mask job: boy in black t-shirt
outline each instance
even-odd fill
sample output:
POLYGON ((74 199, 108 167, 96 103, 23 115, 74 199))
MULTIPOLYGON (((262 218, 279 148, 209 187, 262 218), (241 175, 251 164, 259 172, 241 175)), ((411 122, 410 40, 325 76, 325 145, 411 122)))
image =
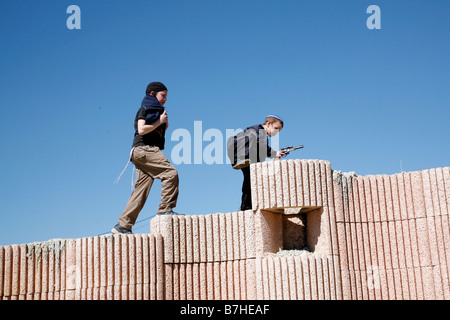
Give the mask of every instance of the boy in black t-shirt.
POLYGON ((136 220, 146 201, 154 179, 161 179, 161 202, 157 214, 177 214, 172 209, 176 206, 178 195, 178 187, 179 183, 177 171, 162 152, 165 142, 165 132, 168 127, 168 117, 164 107, 167 97, 167 89, 165 85, 160 82, 152 82, 147 87, 145 96, 135 118, 135 132, 131 154, 131 161, 135 165, 137 178, 134 189, 128 201, 127 205, 120 218, 118 223, 110 232, 115 233, 132 234, 131 230, 136 220))

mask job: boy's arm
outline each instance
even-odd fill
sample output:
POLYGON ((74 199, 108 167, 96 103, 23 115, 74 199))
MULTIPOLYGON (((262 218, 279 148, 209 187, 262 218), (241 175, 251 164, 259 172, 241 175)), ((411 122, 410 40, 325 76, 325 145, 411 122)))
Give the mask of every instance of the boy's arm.
POLYGON ((277 151, 273 150, 269 145, 267 149, 267 154, 269 158, 272 158, 279 159, 284 155, 284 151, 277 151))
POLYGON ((154 122, 150 124, 146 124, 146 120, 144 119, 139 119, 137 124, 138 126, 138 134, 142 136, 151 132, 161 125, 161 124, 166 123, 166 129, 168 125, 168 118, 165 110, 160 116, 159 119, 154 122))

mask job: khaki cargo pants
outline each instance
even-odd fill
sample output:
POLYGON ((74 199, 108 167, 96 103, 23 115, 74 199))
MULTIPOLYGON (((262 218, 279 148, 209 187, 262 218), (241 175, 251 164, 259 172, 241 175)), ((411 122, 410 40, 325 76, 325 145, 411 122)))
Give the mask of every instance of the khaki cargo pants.
POLYGON ((159 206, 158 212, 165 212, 169 211, 176 206, 178 195, 178 188, 179 184, 178 173, 159 148, 155 146, 140 146, 133 149, 131 157, 131 161, 135 165, 137 178, 134 189, 122 214, 119 220, 119 224, 130 231, 147 199, 149 192, 155 178, 161 180, 161 202, 159 206))

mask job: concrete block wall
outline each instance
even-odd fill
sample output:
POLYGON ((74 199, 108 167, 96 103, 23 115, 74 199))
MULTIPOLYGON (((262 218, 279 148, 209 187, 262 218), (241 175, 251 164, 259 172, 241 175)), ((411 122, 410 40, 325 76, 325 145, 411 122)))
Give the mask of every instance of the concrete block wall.
POLYGON ((450 201, 450 167, 389 175, 360 176, 333 170, 329 162, 320 160, 281 160, 251 165, 253 210, 202 215, 172 216, 158 216, 151 220, 151 234, 113 235, 76 239, 58 239, 45 242, 0 247, 0 298, 5 299, 270 299, 449 299, 450 251, 449 221, 450 201))
POLYGON ((58 239, 21 245, 4 246, 0 248, 0 298, 14 300, 63 300, 86 299, 90 300, 105 299, 164 299, 163 252, 163 240, 161 236, 149 234, 138 234, 134 235, 113 235, 74 239, 58 239))

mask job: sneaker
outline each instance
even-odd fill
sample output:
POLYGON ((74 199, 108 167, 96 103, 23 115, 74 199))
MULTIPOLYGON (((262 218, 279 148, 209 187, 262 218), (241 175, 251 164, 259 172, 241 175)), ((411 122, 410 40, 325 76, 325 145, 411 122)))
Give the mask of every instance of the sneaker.
POLYGON ((132 234, 132 231, 127 229, 120 226, 120 224, 116 224, 114 228, 110 231, 114 234, 132 234))
POLYGON ((184 214, 177 213, 172 210, 165 212, 157 212, 157 215, 177 215, 184 216, 184 214))

